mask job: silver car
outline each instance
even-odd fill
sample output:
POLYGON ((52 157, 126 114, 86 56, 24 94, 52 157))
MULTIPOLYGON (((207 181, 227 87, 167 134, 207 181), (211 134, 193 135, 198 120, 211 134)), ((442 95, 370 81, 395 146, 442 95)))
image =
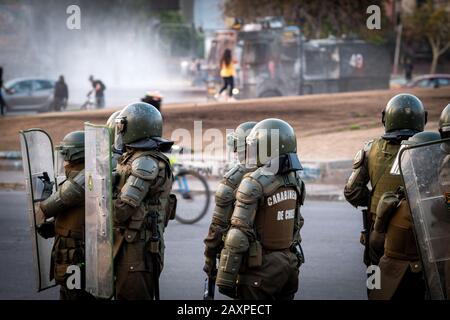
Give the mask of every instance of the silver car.
POLYGON ((4 85, 5 89, 2 89, 3 96, 7 106, 7 111, 30 111, 34 110, 39 112, 50 111, 54 109, 54 91, 55 81, 42 78, 21 78, 7 81, 4 85))

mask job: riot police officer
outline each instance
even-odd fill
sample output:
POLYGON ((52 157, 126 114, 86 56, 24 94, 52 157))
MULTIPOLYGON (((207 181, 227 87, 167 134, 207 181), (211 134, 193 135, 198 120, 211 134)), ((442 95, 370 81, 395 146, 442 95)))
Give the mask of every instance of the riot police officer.
POLYGON ((82 289, 69 289, 66 282, 70 273, 66 273, 69 266, 76 265, 80 267, 83 280, 84 250, 84 237, 85 213, 84 202, 85 198, 84 189, 85 180, 84 169, 84 131, 75 131, 66 135, 59 146, 56 147, 60 157, 64 160, 64 167, 66 179, 59 186, 58 191, 40 203, 39 207, 43 215, 47 219, 54 218, 54 229, 51 227, 50 222, 45 222, 39 226, 38 232, 46 238, 53 236, 54 231, 55 240, 52 252, 51 263, 53 267, 51 271, 51 275, 60 286, 60 299, 64 300, 87 299, 93 297, 82 289))
POLYGON ((164 241, 163 234, 169 219, 173 219, 175 212, 176 198, 170 194, 173 180, 173 176, 169 160, 163 153, 169 151, 173 143, 162 138, 163 121, 160 112, 154 107, 146 103, 132 103, 125 107, 115 119, 116 129, 115 148, 123 153, 117 166, 117 172, 120 177, 120 181, 116 187, 117 199, 114 200, 114 225, 121 235, 115 239, 118 252, 115 258, 116 282, 116 299, 159 299, 159 277, 163 267, 164 255, 164 241))
MULTIPOLYGON (((450 143, 448 141, 441 144, 441 149, 445 155, 444 155, 439 167, 439 185, 442 193, 444 193, 445 197, 447 203, 450 203, 450 165, 449 167, 450 159, 450 143)), ((446 139, 450 138, 450 104, 448 104, 441 113, 439 123, 439 131, 442 139, 446 139)), ((450 261, 446 261, 444 267, 445 271, 446 289, 446 296, 447 300, 450 300, 450 261)), ((447 218, 447 226, 449 222, 450 223, 447 218)))
MULTIPOLYGON (((417 246, 415 239, 413 223, 410 208, 406 199, 404 187, 400 186, 395 192, 387 192, 383 194, 377 206, 376 217, 373 233, 380 233, 385 234, 384 249, 384 253, 379 262, 381 285, 380 289, 373 289, 369 294, 369 299, 375 300, 404 299, 420 300, 425 298, 425 285, 423 271, 417 246)), ((401 145, 410 145, 423 143, 440 140, 440 135, 436 132, 425 131, 415 135, 408 140, 403 141, 401 145)))
POLYGON ((246 138, 251 130, 256 124, 256 122, 244 122, 237 127, 235 131, 227 136, 227 143, 230 150, 237 155, 238 163, 224 175, 218 186, 215 196, 215 206, 211 223, 208 234, 204 241, 205 245, 205 264, 203 269, 209 277, 215 276, 216 270, 216 259, 223 247, 223 239, 226 233, 229 228, 231 215, 233 212, 235 200, 235 192, 239 185, 244 175, 252 169, 247 167, 245 163, 246 147, 246 138))
POLYGON ((450 138, 450 104, 448 104, 441 113, 439 121, 439 131, 441 135, 442 139, 449 138, 450 138))
MULTIPOLYGON (((449 169, 450 153, 450 142, 447 141, 441 144, 441 149, 445 155, 442 160, 440 165, 439 174, 440 180, 439 178, 440 184, 447 194, 447 199, 450 204, 450 194, 448 190, 450 183, 450 173, 449 169)), ((450 104, 448 104, 441 113, 439 123, 439 131, 442 139, 446 139, 450 138, 450 104)), ((450 291, 450 284, 449 289, 450 291)))
POLYGON ((300 245, 300 229, 304 223, 299 210, 304 201, 305 193, 304 183, 299 176, 299 172, 302 168, 297 155, 297 144, 295 132, 289 124, 279 119, 267 119, 258 123, 252 130, 247 138, 247 165, 256 166, 254 171, 245 175, 236 192, 236 202, 220 259, 216 283, 220 292, 234 298, 243 299, 293 299, 298 289, 298 269, 304 258, 300 245))
MULTIPOLYGON (((344 194, 347 201, 355 207, 359 206, 368 208, 366 216, 364 229, 371 232, 375 218, 377 205, 382 195, 388 191, 394 192, 401 184, 401 177, 389 173, 402 141, 407 139, 417 133, 423 131, 427 120, 427 114, 420 100, 412 94, 398 94, 388 102, 382 113, 382 122, 385 128, 385 134, 374 140, 367 142, 363 148, 356 154, 353 164, 353 171, 346 184, 344 194), (371 191, 367 186, 369 181, 371 185, 371 191)), ((367 233, 362 233, 361 243, 365 245, 364 259, 365 265, 377 264, 383 253, 383 247, 384 241, 383 234, 376 234, 372 237, 370 233, 367 240, 367 233)))

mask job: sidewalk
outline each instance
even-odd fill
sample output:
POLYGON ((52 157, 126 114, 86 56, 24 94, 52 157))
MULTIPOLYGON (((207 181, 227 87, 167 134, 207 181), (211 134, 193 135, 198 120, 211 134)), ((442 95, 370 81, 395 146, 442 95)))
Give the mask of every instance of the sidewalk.
POLYGON ((15 170, 12 170, 8 171, 0 171, 0 190, 25 190, 25 182, 24 178, 23 171, 15 170))

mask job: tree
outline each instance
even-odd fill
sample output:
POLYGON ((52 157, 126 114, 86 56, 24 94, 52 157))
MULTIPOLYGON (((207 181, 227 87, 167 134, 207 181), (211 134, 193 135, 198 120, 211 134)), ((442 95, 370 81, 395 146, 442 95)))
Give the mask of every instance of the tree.
POLYGON ((439 57, 447 51, 450 47, 450 12, 447 12, 444 7, 436 5, 432 0, 428 0, 425 4, 416 7, 414 11, 405 17, 405 28, 408 36, 414 39, 420 40, 426 38, 432 50, 432 61, 430 69, 430 73, 435 73, 438 63, 439 57))
POLYGON ((339 36, 348 35, 356 35, 365 38, 385 38, 385 32, 392 31, 388 24, 388 19, 382 14, 382 30, 368 30, 366 26, 366 20, 368 16, 366 12, 368 6, 373 5, 377 5, 383 8, 386 0, 362 0, 358 1, 350 0, 247 0, 225 0, 224 7, 224 15, 232 17, 243 18, 245 22, 251 22, 258 18, 269 16, 278 16, 283 17, 286 22, 291 25, 296 25, 300 27, 305 35, 312 38, 318 38, 325 37, 329 35, 339 36))

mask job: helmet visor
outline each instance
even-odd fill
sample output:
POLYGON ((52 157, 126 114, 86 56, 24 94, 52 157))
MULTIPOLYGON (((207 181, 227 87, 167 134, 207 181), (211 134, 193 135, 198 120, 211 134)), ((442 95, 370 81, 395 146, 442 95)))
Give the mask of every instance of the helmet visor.
POLYGON ((115 119, 115 131, 114 144, 114 148, 119 151, 123 151, 124 149, 123 136, 125 134, 127 127, 127 121, 126 117, 119 117, 115 119))
POLYGON ((73 161, 84 157, 84 146, 74 144, 72 145, 60 145, 55 147, 58 156, 63 158, 66 161, 73 161))
POLYGON ((258 133, 257 131, 253 131, 247 136, 246 141, 246 157, 245 161, 247 169, 248 168, 254 168, 258 166, 258 133))
POLYGON ((55 152, 55 170, 56 178, 58 183, 64 180, 65 178, 65 171, 64 167, 65 155, 61 152, 57 148, 55 152))
POLYGON ((232 152, 236 152, 236 136, 235 132, 232 132, 227 134, 226 139, 228 149, 232 152))

